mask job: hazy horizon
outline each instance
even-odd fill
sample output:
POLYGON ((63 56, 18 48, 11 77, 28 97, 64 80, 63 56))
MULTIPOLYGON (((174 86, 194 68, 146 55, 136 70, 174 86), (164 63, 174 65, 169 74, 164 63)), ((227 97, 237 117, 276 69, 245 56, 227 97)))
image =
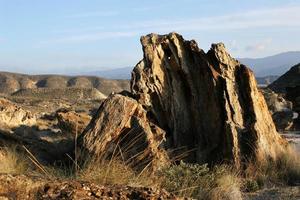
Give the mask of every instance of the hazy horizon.
POLYGON ((139 40, 140 36, 153 32, 163 34, 175 31, 181 34, 187 39, 195 39, 200 47, 206 51, 210 48, 211 43, 223 42, 233 57, 244 58, 253 58, 271 56, 283 52, 300 50, 300 43, 296 38, 300 31, 300 2, 295 0, 278 0, 274 1, 268 0, 245 2, 238 2, 234 0, 219 1, 215 0, 188 0, 182 1, 176 0, 171 2, 167 0, 142 2, 137 0, 127 1, 115 0, 107 2, 92 0, 88 3, 82 0, 74 1, 48 0, 44 1, 0 0, 0 71, 10 71, 24 73, 62 73, 86 71, 104 70, 134 66, 142 57, 142 50, 139 40))

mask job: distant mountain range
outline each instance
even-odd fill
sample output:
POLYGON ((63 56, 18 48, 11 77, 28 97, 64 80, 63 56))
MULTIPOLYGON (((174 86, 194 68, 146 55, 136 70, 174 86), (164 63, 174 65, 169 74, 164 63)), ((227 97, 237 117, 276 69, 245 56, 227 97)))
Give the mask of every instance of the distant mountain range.
POLYGON ((130 79, 131 77, 131 72, 133 68, 134 67, 122 67, 124 68, 119 68, 107 70, 103 70, 93 71, 87 72, 77 73, 77 75, 97 76, 110 79, 130 79))
MULTIPOLYGON (((278 54, 271 56, 260 58, 237 58, 240 62, 250 67, 254 72, 259 81, 262 85, 265 81, 267 85, 272 82, 277 78, 286 72, 294 65, 300 63, 300 51, 294 51, 292 52, 286 52, 278 54)), ((131 79, 131 72, 134 67, 125 67, 121 68, 114 69, 89 72, 84 72, 80 75, 87 75, 98 76, 111 79, 131 79)))
POLYGON ((280 76, 284 74, 286 72, 293 66, 299 63, 300 63, 300 51, 295 51, 291 52, 286 52, 262 58, 238 58, 239 61, 244 64, 250 67, 254 72, 256 76, 257 77, 261 77, 273 75, 274 76, 280 76))

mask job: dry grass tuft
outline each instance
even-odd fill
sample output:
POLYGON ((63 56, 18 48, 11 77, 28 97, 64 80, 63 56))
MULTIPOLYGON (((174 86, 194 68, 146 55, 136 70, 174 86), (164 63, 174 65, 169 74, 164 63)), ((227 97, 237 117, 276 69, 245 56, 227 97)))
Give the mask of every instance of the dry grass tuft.
MULTIPOLYGON (((241 200, 242 198, 242 194, 240 189, 241 187, 241 179, 238 173, 237 173, 233 170, 227 167, 226 169, 226 166, 224 171, 216 177, 215 183, 209 194, 209 199, 214 200, 220 200, 218 199, 227 200, 241 200)), ((218 172, 214 172, 216 173, 218 174, 218 172)))
POLYGON ((139 173, 133 170, 130 166, 125 164, 119 160, 115 159, 107 160, 90 161, 85 163, 77 172, 76 178, 80 180, 90 181, 102 185, 117 185, 140 186, 154 186, 155 184, 154 177, 150 176, 150 174, 146 171, 139 173))
POLYGON ((267 159, 261 160, 258 162, 253 162, 249 164, 245 172, 246 178, 252 182, 252 186, 256 187, 254 181, 255 181, 258 186, 261 187, 265 184, 272 183, 294 185, 298 185, 300 182, 300 155, 293 149, 290 146, 286 151, 279 154, 276 160, 267 159))
POLYGON ((23 174, 29 171, 30 169, 31 164, 24 154, 19 151, 18 151, 16 146, 8 146, 6 147, 1 147, 0 150, 0 173, 17 174, 23 174))

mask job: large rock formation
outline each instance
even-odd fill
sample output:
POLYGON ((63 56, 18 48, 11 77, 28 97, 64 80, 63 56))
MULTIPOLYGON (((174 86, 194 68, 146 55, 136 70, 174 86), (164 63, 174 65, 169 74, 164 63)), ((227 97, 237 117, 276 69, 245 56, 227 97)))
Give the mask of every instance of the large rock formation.
POLYGON ((112 95, 103 102, 98 111, 87 128, 79 139, 80 146, 82 150, 81 158, 85 159, 88 153, 94 155, 94 159, 102 159, 119 157, 129 165, 138 170, 142 170, 149 165, 153 170, 161 167, 168 163, 168 159, 166 153, 159 147, 164 138, 165 132, 147 119, 146 112, 137 101, 129 97, 118 94, 112 95))
MULTIPOLYGON (((252 71, 231 57, 227 52, 223 44, 213 44, 210 50, 206 53, 198 47, 195 41, 186 41, 179 35, 175 33, 165 35, 150 34, 141 38, 144 54, 143 60, 139 62, 132 72, 131 89, 131 94, 136 100, 120 94, 109 96, 99 109, 97 114, 87 128, 80 139, 80 147, 97 156, 108 152, 112 153, 124 136, 132 138, 141 133, 144 139, 143 155, 134 162, 139 163, 143 160, 154 160, 154 163, 165 163, 165 154, 158 147, 162 140, 165 129, 167 141, 163 144, 165 149, 180 149, 189 154, 186 160, 190 162, 204 163, 208 162, 212 164, 218 162, 229 161, 239 167, 241 163, 252 158, 267 157, 275 159, 278 152, 282 150, 283 141, 277 132, 263 95, 258 91, 257 84, 252 71)), ((140 151, 130 150, 130 156, 140 151)))
POLYGON ((227 52, 223 44, 213 44, 210 50, 206 53, 198 47, 195 41, 186 41, 179 35, 175 33, 162 36, 153 34, 142 37, 141 41, 144 53, 144 57, 133 70, 131 84, 131 90, 138 102, 146 108, 150 117, 162 128, 167 131, 168 146, 172 148, 185 147, 189 150, 196 150, 190 155, 189 160, 201 163, 206 162, 217 162, 225 160, 233 161, 238 167, 244 158, 250 158, 255 155, 274 157, 281 148, 281 138, 277 132, 263 96, 257 89, 257 84, 252 71, 231 57, 227 52))

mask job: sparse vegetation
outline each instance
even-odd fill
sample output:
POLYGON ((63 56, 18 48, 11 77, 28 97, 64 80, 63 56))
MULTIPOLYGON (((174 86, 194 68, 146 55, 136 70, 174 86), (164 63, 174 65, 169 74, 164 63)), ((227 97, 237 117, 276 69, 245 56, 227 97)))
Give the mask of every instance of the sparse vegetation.
POLYGON ((287 148, 287 150, 278 155, 277 160, 270 160, 266 159, 258 163, 250 163, 246 170, 246 177, 251 180, 247 185, 253 187, 254 184, 261 187, 266 183, 276 183, 292 185, 299 184, 300 178, 300 156, 295 150, 291 148, 287 148), (254 180, 256 183, 249 183, 254 180))
POLYGON ((52 166, 44 166, 39 163, 34 162, 35 158, 25 151, 17 150, 16 146, 9 146, 0 149, 0 173, 19 174, 36 174, 50 178, 66 180, 71 179, 82 180, 92 182, 101 185, 119 185, 161 187, 178 196, 200 199, 209 199, 213 200, 222 199, 242 199, 242 192, 254 192, 262 188, 264 185, 272 183, 295 184, 300 180, 300 168, 299 157, 294 151, 290 150, 279 156, 276 162, 268 161, 249 164, 245 172, 241 173, 229 166, 225 165, 221 165, 210 169, 207 165, 189 164, 182 162, 179 164, 165 168, 154 174, 145 171, 140 174, 116 158, 109 160, 89 160, 84 164, 75 167, 75 163, 73 160, 71 165, 59 164, 52 166))
POLYGON ((0 148, 0 173, 15 174, 23 174, 29 171, 29 169, 31 165, 29 160, 20 152, 18 152, 16 146, 6 146, 8 147, 4 147, 0 148))
POLYGON ((187 164, 182 162, 178 165, 174 165, 161 171, 159 174, 162 180, 161 187, 165 188, 170 192, 174 193, 179 196, 186 197, 190 197, 198 199, 241 199, 240 184, 240 180, 238 175, 231 167, 223 165, 215 168, 211 170, 205 165, 191 164, 187 164))

